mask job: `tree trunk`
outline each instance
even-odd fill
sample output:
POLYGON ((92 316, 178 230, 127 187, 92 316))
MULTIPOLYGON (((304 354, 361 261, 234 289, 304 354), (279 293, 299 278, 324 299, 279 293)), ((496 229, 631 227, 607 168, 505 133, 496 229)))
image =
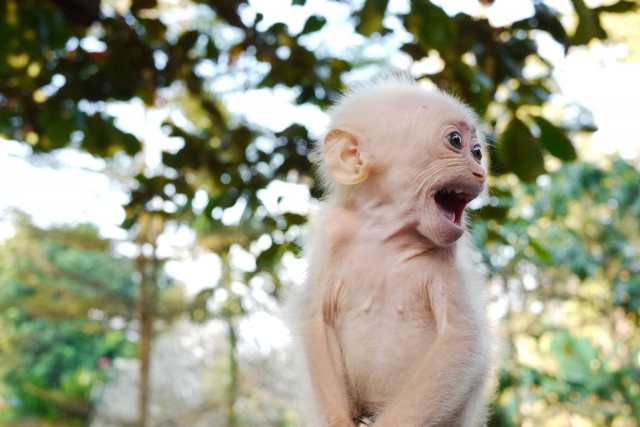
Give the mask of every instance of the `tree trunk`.
POLYGON ((136 267, 138 275, 138 305, 139 327, 138 357, 139 361, 138 416, 138 427, 145 427, 149 426, 149 416, 151 356, 157 298, 157 286, 160 264, 157 254, 157 246, 156 241, 162 227, 151 217, 144 217, 139 221, 140 227, 138 241, 140 252, 136 261, 136 267))
POLYGON ((225 319, 228 325, 229 343, 228 364, 229 362, 229 381, 227 393, 227 427, 235 427, 239 426, 235 406, 239 393, 239 371, 237 359, 237 332, 235 326, 233 316, 225 319))

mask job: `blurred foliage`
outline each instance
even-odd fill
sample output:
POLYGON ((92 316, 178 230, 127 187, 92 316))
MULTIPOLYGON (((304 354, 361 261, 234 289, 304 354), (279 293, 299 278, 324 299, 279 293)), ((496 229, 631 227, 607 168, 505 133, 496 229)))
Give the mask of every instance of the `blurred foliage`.
MULTIPOLYGON (((350 82, 385 68, 394 54, 418 64, 426 59, 443 63, 439 69, 414 75, 460 96, 483 115, 496 142, 491 153, 494 191, 487 207, 475 212, 476 235, 497 286, 494 297, 504 308, 508 338, 514 349, 503 372, 494 425, 518 425, 535 417, 528 407, 547 415, 556 410, 602 413, 594 422, 601 426, 619 416, 630 421, 637 413, 637 342, 617 338, 623 323, 635 331, 638 305, 637 228, 637 173, 622 162, 601 169, 573 162, 579 157, 572 142, 578 134, 596 129, 589 114, 578 106, 550 105, 556 88, 552 64, 537 51, 541 33, 553 39, 564 51, 607 38, 609 29, 621 38, 608 23, 636 13, 639 1, 617 1, 589 8, 583 0, 573 0, 575 28, 545 1, 532 1, 535 15, 507 26, 493 27, 488 20, 461 13, 449 17, 441 7, 426 0, 410 0, 406 11, 392 10, 387 0, 367 0, 356 4, 334 0, 350 10, 352 27, 360 36, 358 46, 327 46, 323 39, 332 29, 332 17, 310 14, 298 30, 284 15, 279 22, 268 23, 243 0, 217 1, 97 0, 0 0, 0 135, 23 141, 39 154, 70 147, 102 157, 115 167, 127 156, 133 157, 127 178, 131 185, 125 225, 135 233, 138 245, 155 250, 156 240, 166 225, 188 223, 197 233, 200 246, 219 255, 224 271, 217 285, 202 291, 187 307, 192 320, 226 319, 230 339, 229 366, 235 366, 235 326, 238 319, 265 306, 264 294, 277 297, 287 280, 283 260, 297 252, 305 216, 278 202, 275 209, 266 205, 264 191, 273 181, 309 185, 312 196, 320 196, 307 159, 311 139, 306 125, 294 122, 284 129, 266 129, 227 108, 228 95, 259 89, 285 90, 297 105, 327 107, 350 82), (180 145, 163 151, 160 165, 145 165, 143 153, 154 144, 121 130, 108 107, 115 102, 133 100, 151 109, 170 109, 162 129, 180 145), (616 325, 607 342, 575 333, 585 330, 580 322, 607 320, 616 325), (522 363, 520 345, 532 345, 556 361, 558 369, 522 363), (593 360, 608 360, 623 346, 628 355, 598 366, 593 360), (555 320, 572 308, 571 324, 555 320), (557 108, 572 107, 573 115, 557 114, 557 108), (238 254, 254 261, 239 267, 238 254)), ((238 391, 231 371, 228 425, 238 425, 232 405, 238 391)), ((305 6, 305 0, 292 0, 292 10, 305 6)))
POLYGON ((109 242, 99 237, 93 226, 82 226, 45 231, 30 225, 25 219, 21 219, 15 236, 0 245, 0 384, 0 425, 13 425, 12 421, 24 418, 37 424, 47 419, 61 426, 87 425, 92 409, 92 387, 107 380, 107 368, 116 357, 134 357, 136 345, 125 337, 125 330, 133 310, 134 301, 132 277, 133 265, 129 260, 113 257, 109 242))
POLYGON ((504 317, 506 356, 500 379, 500 389, 493 426, 519 426, 526 420, 536 425, 570 425, 580 419, 588 425, 634 426, 640 416, 640 319, 640 234, 637 227, 640 222, 640 173, 636 167, 619 159, 603 167, 582 163, 568 164, 539 180, 536 185, 514 186, 511 197, 505 197, 508 220, 496 226, 501 236, 495 236, 490 221, 478 223, 473 231, 481 246, 485 262, 493 271, 494 286, 498 287, 496 306, 504 317))

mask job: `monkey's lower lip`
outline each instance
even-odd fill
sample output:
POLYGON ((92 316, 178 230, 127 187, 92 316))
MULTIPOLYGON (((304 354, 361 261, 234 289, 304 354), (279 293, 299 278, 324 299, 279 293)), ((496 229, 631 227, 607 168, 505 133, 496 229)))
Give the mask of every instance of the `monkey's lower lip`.
POLYGON ((460 227, 462 224, 462 217, 464 209, 469 202, 476 198, 479 193, 476 189, 470 190, 451 187, 445 187, 435 192, 434 199, 437 205, 445 217, 446 218, 460 227))

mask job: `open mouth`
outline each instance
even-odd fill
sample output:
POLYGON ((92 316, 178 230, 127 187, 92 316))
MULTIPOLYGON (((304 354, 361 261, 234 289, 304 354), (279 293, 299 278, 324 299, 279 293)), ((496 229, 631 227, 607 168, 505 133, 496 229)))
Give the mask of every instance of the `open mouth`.
POLYGON ((434 200, 441 211, 448 220, 459 226, 462 226, 462 217, 464 209, 468 203, 477 197, 480 192, 481 188, 466 188, 462 186, 452 185, 447 185, 436 192, 434 196, 434 200))

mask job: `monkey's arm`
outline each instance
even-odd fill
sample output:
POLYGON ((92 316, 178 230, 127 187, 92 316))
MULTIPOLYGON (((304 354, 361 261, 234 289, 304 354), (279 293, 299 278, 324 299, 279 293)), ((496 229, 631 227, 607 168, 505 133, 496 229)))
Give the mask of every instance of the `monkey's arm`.
POLYGON ((303 326, 303 344, 309 371, 318 414, 321 418, 321 427, 353 427, 352 415, 347 394, 343 364, 336 334, 329 318, 329 309, 325 307, 328 302, 320 304, 321 298, 317 298, 312 306, 303 326))
POLYGON ((430 305, 437 323, 438 334, 436 340, 415 374, 404 386, 399 394, 383 411, 373 425, 378 427, 455 425, 464 427, 481 424, 483 419, 482 402, 484 391, 484 382, 489 366, 489 340, 482 330, 478 312, 462 283, 454 279, 458 277, 455 271, 450 271, 431 284, 428 290, 430 305))

